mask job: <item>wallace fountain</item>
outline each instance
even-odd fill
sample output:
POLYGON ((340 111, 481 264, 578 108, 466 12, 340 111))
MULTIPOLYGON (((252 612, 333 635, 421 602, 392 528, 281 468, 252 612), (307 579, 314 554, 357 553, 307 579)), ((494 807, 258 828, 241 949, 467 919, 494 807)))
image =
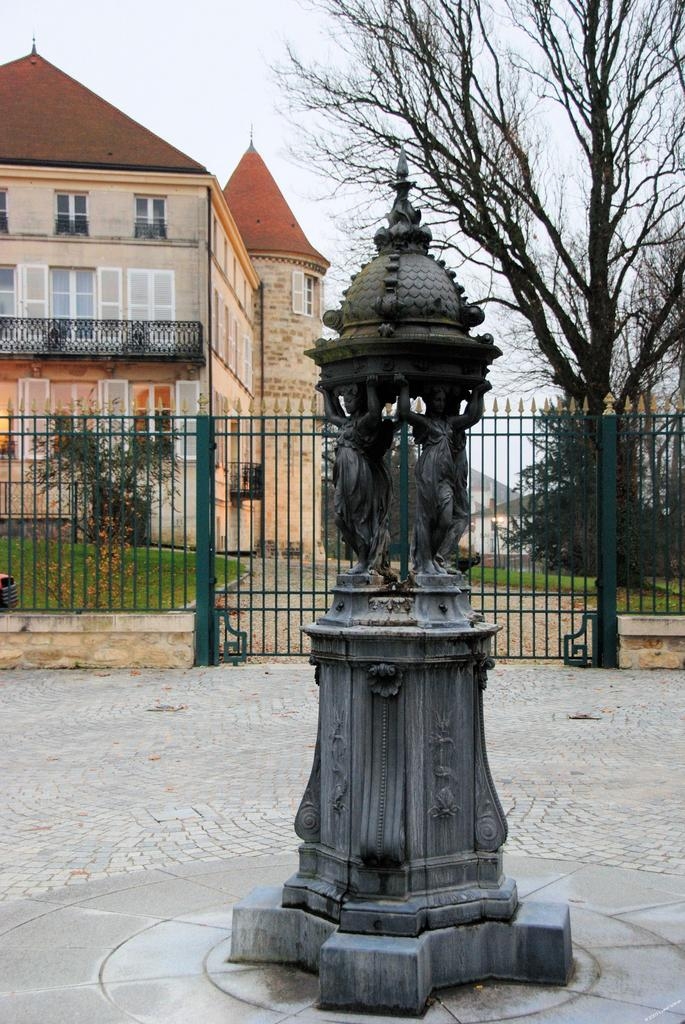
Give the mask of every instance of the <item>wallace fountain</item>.
POLYGON ((318 366, 327 419, 339 428, 334 474, 336 522, 357 559, 352 569, 338 576, 330 611, 307 628, 320 694, 318 736, 312 771, 294 825, 300 839, 299 870, 278 889, 257 889, 234 909, 231 960, 292 963, 319 973, 320 1007, 402 1015, 421 1014, 432 989, 490 978, 564 984, 570 976, 572 956, 568 907, 562 904, 519 903, 515 881, 503 875, 502 852, 508 829, 488 765, 482 712, 492 639, 498 628, 473 612, 467 578, 452 569, 459 539, 469 525, 466 431, 482 417, 489 365, 500 353, 490 334, 471 334, 484 320, 483 310, 468 302, 453 273, 429 253, 431 235, 408 198, 412 186, 403 155, 398 164, 394 206, 374 240, 379 253, 354 277, 339 310, 327 312, 323 320, 339 337, 320 341, 310 354, 318 366), (416 464, 416 511, 411 547, 413 571, 400 582, 391 573, 387 555, 392 491, 386 460, 397 424, 409 422, 420 452, 416 464), (394 420, 383 414, 388 403, 396 409, 394 420))

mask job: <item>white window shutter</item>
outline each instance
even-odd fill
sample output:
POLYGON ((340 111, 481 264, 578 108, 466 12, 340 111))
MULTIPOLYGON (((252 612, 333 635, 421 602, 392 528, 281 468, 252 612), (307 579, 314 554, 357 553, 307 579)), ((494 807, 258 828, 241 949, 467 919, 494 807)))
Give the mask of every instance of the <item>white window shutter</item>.
POLYGON ((47 426, 48 422, 45 413, 49 403, 50 381, 42 378, 27 378, 18 380, 19 388, 19 408, 24 414, 21 444, 22 458, 29 458, 44 457, 47 426))
POLYGON ((153 271, 153 320, 170 321, 174 319, 174 271, 153 271))
POLYGON ((128 309, 129 319, 136 320, 151 320, 151 285, 149 272, 145 270, 128 270, 128 309))
POLYGON ((221 356, 226 365, 229 365, 230 323, 230 314, 227 306, 224 306, 224 313, 223 338, 223 344, 221 356))
POLYGON ((23 316, 44 318, 48 316, 48 265, 21 265, 19 279, 20 285, 20 301, 19 306, 23 316))
POLYGON ((122 272, 120 268, 103 268, 97 269, 99 309, 99 319, 110 320, 120 320, 122 316, 122 304, 121 300, 122 284, 122 272))
POLYGON ((175 424, 179 434, 176 440, 176 447, 177 455, 180 459, 194 461, 196 457, 197 448, 196 439, 196 416, 198 408, 200 381, 193 380, 187 381, 179 380, 176 384, 176 395, 175 424))
POLYGON ((304 313, 304 289, 305 285, 304 278, 304 271, 294 270, 292 273, 292 304, 293 312, 300 314, 304 313))
POLYGON ((129 410, 128 395, 129 389, 127 380, 108 379, 106 380, 101 380, 98 385, 98 398, 99 404, 105 413, 111 412, 114 415, 128 415, 129 410))
POLYGON ((237 372, 237 358, 238 332, 239 326, 235 317, 231 317, 231 331, 229 347, 229 367, 234 373, 237 372))
POLYGON ((251 391, 253 386, 252 361, 252 337, 247 333, 244 337, 244 373, 243 380, 247 388, 251 391))

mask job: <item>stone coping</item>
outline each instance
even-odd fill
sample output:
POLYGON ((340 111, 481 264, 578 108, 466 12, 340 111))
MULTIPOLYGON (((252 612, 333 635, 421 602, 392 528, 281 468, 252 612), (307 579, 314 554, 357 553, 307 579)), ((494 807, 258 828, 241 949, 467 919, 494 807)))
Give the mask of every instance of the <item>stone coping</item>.
POLYGON ((631 615, 618 615, 618 636, 640 636, 663 637, 673 636, 677 637, 685 636, 685 615, 660 615, 635 614, 631 615))
POLYGON ((10 634, 17 633, 88 633, 95 632, 138 633, 186 633, 194 631, 194 623, 195 617, 193 612, 86 612, 82 613, 74 612, 61 613, 47 612, 13 612, 0 615, 0 633, 10 634))

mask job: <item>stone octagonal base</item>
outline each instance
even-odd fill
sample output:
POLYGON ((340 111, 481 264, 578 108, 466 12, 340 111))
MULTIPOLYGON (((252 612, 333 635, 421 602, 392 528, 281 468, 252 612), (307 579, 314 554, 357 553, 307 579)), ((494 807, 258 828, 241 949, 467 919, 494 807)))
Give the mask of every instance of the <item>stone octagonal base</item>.
POLYGON ((300 909, 283 908, 281 887, 259 888, 234 907, 231 961, 289 962, 319 973, 321 1008, 410 1015, 422 1014, 431 990, 489 978, 540 983, 565 984, 571 975, 572 951, 568 906, 562 904, 528 903, 519 906, 514 916, 508 921, 489 920, 426 931, 416 937, 359 934, 340 931, 334 923, 300 909))

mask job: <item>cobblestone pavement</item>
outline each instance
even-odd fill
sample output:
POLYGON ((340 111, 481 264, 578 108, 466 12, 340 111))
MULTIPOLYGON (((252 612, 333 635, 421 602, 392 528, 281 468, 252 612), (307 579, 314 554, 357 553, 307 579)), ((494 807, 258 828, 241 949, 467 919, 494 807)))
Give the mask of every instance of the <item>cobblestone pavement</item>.
MULTIPOLYGON (((0 737, 2 768, 0 779, 0 898, 11 899, 143 868, 163 868, 226 857, 294 850, 298 843, 291 824, 309 773, 316 730, 317 694, 308 664, 282 664, 180 671, 0 672, 0 737)), ((676 874, 685 872, 685 813, 682 782, 685 679, 682 673, 575 670, 541 665, 500 667, 492 671, 486 697, 486 725, 492 771, 510 823, 509 853, 676 874)))

